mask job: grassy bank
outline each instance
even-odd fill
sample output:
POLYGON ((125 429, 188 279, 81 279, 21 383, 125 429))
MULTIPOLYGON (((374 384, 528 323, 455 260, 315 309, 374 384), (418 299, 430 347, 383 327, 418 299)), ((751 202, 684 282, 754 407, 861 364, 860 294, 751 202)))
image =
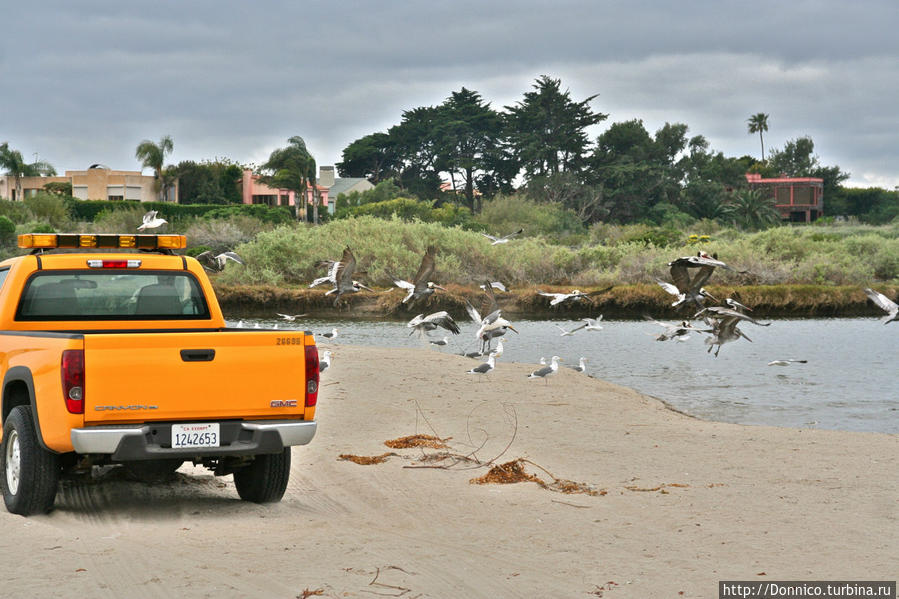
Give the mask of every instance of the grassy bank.
MULTIPOLYGON (((217 284, 216 292, 226 315, 239 314, 243 316, 272 317, 277 313, 308 313, 319 317, 364 318, 390 317, 407 320, 416 313, 448 310, 455 318, 467 318, 464 305, 466 298, 478 307, 484 294, 479 288, 450 284, 446 293, 438 292, 426 302, 420 303, 410 310, 400 302, 405 294, 398 289, 376 289, 375 293, 365 291, 343 297, 339 307, 333 307, 333 296, 324 296, 324 290, 293 286, 217 284)), ((538 294, 536 286, 513 288, 507 293, 497 293, 497 300, 505 314, 515 318, 592 317, 602 314, 607 318, 640 318, 644 313, 660 318, 683 318, 691 315, 689 309, 679 313, 671 307, 671 298, 656 284, 616 285, 610 290, 595 297, 595 303, 583 302, 554 307, 549 307, 549 299, 538 294)), ((716 297, 736 296, 752 308, 757 317, 877 316, 884 313, 870 303, 859 286, 794 285, 756 285, 742 286, 714 285, 707 288, 716 297)), ((899 294, 899 285, 882 285, 877 288, 892 298, 899 294)), ((546 291, 570 291, 569 287, 539 286, 546 291)), ((601 288, 583 288, 587 293, 601 288)))

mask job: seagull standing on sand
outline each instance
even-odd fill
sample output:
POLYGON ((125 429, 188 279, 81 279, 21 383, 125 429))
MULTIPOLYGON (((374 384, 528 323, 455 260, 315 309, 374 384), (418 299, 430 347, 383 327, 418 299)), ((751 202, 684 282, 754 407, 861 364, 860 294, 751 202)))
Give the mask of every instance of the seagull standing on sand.
POLYGON ((580 373, 585 373, 586 371, 586 360, 584 357, 580 357, 578 366, 572 367, 573 370, 580 373))
POLYGON ((491 353, 488 358, 487 362, 483 363, 478 366, 466 372, 469 374, 481 374, 485 375, 492 371, 495 367, 495 354, 491 353))
POLYGON ((432 345, 439 346, 445 346, 448 344, 449 340, 448 336, 444 336, 442 339, 438 340, 431 340, 428 342, 432 345))
POLYGON ((333 328, 331 332, 329 333, 323 333, 321 336, 328 339, 333 341, 333 340, 337 338, 338 334, 338 332, 337 328, 333 328))
POLYGON ((331 363, 331 351, 327 349, 323 354, 319 361, 319 373, 323 372, 330 367, 331 363))
POLYGON ((553 356, 551 359, 550 365, 539 369, 532 372, 527 378, 531 379, 542 378, 548 383, 547 377, 557 372, 559 367, 559 363, 562 359, 558 356, 553 356))
POLYGON ((480 233, 486 238, 491 241, 491 245, 495 245, 507 243, 514 237, 524 232, 521 228, 517 231, 501 237, 498 237, 484 233, 480 233))
POLYGON ((140 231, 157 228, 168 222, 164 219, 157 217, 158 211, 153 210, 147 212, 142 219, 142 224, 136 228, 140 231))
POLYGON ((437 289, 444 290, 446 289, 429 280, 434 273, 435 267, 436 247, 429 245, 423 257, 419 268, 412 282, 405 281, 396 277, 392 277, 395 285, 407 291, 407 295, 401 302, 410 305, 419 299, 426 298, 433 294, 437 289))
POLYGON ((891 300, 883 294, 869 288, 865 288, 864 291, 871 301, 888 314, 883 319, 883 325, 893 321, 899 321, 899 304, 891 300))

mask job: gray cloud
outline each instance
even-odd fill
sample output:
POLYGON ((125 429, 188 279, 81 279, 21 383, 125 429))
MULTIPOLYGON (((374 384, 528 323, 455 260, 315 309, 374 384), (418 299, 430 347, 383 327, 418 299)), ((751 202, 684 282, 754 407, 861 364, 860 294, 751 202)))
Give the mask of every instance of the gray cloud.
POLYGON ((0 75, 5 83, 0 138, 30 157, 35 152, 63 171, 102 161, 116 168, 137 169, 133 150, 142 139, 171 134, 176 144, 171 161, 225 157, 242 162, 259 162, 293 135, 302 135, 321 165, 339 161, 342 149, 355 139, 398 123, 403 110, 438 103, 463 85, 478 92, 496 108, 516 103, 542 73, 560 78, 576 99, 599 93, 592 107, 610 118, 591 133, 597 135, 610 123, 639 117, 651 132, 667 122, 683 122, 727 155, 759 154, 758 138, 746 133, 746 117, 759 111, 770 114, 766 148, 781 147, 790 139, 811 135, 822 163, 852 172, 851 184, 899 186, 899 115, 892 105, 899 92, 899 42, 894 34, 899 18, 893 0, 854 5, 833 1, 718 3, 467 1, 437 5, 408 1, 375 4, 368 2, 164 2, 147 5, 90 0, 85 2, 37 2, 10 19, 0 43, 0 75))

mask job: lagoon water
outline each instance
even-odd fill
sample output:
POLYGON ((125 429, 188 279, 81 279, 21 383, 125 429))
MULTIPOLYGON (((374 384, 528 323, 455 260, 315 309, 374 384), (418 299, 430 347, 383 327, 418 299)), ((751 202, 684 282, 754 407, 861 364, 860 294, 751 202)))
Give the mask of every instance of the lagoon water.
MULTIPOLYGON (((602 321, 602 331, 581 331, 563 338, 557 325, 570 329, 581 323, 571 320, 515 320, 519 335, 509 331, 498 369, 506 362, 538 364, 540 357, 561 356, 564 367, 577 365, 579 357, 586 356, 588 374, 661 399, 680 410, 703 419, 746 424, 899 433, 899 370, 896 363, 899 347, 899 322, 884 326, 877 318, 774 320, 769 328, 746 323, 739 328, 754 341, 726 343, 717 358, 707 351, 701 334, 694 334, 685 342, 657 342, 653 337, 663 329, 647 321, 602 321), (800 358, 809 362, 785 367, 766 365, 774 359, 800 358)), ((295 328, 314 332, 321 350, 333 343, 421 348, 421 359, 427 359, 428 352, 473 352, 479 347, 474 338, 475 326, 470 320, 459 321, 462 334, 450 337, 448 346, 437 348, 415 334, 411 337, 404 321, 321 320, 307 319, 293 324, 278 320, 244 319, 244 326, 295 328), (340 334, 332 343, 320 335, 336 327, 340 334)), ((433 331, 431 339, 443 338, 444 330, 433 331)), ((228 324, 233 326, 238 319, 229 314, 228 324)), ((469 376, 463 370, 446 376, 469 376)))

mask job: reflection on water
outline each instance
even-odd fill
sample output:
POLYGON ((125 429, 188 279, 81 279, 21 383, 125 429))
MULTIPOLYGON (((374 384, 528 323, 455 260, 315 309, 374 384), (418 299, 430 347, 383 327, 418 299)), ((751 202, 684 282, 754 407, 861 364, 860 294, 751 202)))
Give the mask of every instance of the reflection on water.
MULTIPOLYGON (((516 321, 520 335, 508 333, 501 360, 537 364, 541 357, 561 356, 565 365, 576 365, 580 356, 587 357, 587 373, 661 399, 678 409, 705 419, 750 424, 899 433, 899 378, 895 365, 899 340, 899 324, 883 326, 877 318, 777 320, 769 327, 758 327, 748 323, 740 327, 752 340, 725 344, 717 358, 707 352, 701 335, 695 334, 685 342, 653 340, 661 328, 646 321, 602 321, 602 331, 581 331, 572 336, 561 337, 557 324, 569 329, 577 322, 565 320, 516 321), (790 358, 805 359, 809 363, 767 367, 769 361, 790 358)), ((415 334, 410 336, 404 321, 310 320, 294 323, 275 320, 244 319, 244 326, 295 328, 312 331, 321 345, 328 343, 320 334, 338 328, 337 343, 420 348, 422 352, 439 351, 459 353, 477 351, 474 322, 460 322, 462 334, 450 337, 449 344, 440 350, 415 334)), ((445 330, 433 331, 431 339, 443 338, 445 330)), ((234 315, 227 321, 233 326, 239 319, 234 315)))

